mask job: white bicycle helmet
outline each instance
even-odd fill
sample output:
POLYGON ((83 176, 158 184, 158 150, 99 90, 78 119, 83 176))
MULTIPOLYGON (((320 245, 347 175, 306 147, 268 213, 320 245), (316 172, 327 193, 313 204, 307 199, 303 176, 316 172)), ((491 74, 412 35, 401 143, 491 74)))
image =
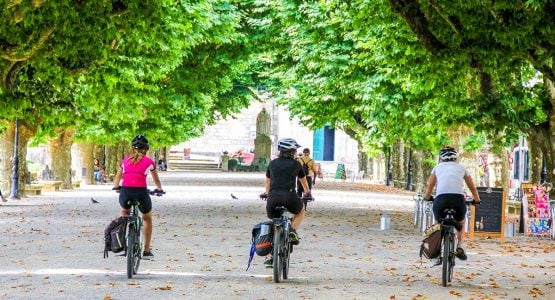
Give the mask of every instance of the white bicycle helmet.
POLYGON ((449 146, 447 146, 440 150, 439 156, 442 161, 455 161, 457 158, 457 151, 453 148, 449 146))
POLYGON ((295 150, 301 147, 294 139, 290 138, 285 138, 278 140, 277 147, 278 145, 278 151, 288 151, 295 150))

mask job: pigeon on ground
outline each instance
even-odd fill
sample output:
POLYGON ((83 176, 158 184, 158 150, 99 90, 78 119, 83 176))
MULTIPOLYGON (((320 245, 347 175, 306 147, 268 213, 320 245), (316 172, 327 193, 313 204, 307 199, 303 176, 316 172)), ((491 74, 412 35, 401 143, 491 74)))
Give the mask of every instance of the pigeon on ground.
POLYGON ((236 195, 231 194, 232 199, 237 200, 239 199, 235 196, 236 195))
POLYGON ((96 200, 92 197, 91 196, 91 202, 94 204, 96 204, 100 202, 96 200))

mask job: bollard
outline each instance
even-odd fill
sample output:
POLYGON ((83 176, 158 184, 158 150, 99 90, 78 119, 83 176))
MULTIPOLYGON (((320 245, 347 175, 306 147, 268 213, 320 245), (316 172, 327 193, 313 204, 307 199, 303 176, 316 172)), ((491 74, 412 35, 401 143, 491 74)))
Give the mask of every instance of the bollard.
POLYGON ((381 217, 380 230, 390 230, 391 228, 391 224, 390 217, 386 214, 385 213, 381 213, 380 215, 381 217))
POLYGON ((423 210, 424 212, 421 227, 421 231, 424 232, 427 228, 433 224, 433 219, 434 221, 432 209, 433 202, 425 201, 423 201, 423 210))
POLYGON ((514 221, 512 222, 506 222, 505 225, 505 232, 504 236, 507 237, 514 237, 515 235, 515 223, 514 221))
POLYGON ((413 198, 415 205, 413 213, 413 225, 417 226, 418 228, 420 221, 420 210, 421 208, 420 203, 422 200, 421 196, 419 195, 413 198))
POLYGON ((419 226, 420 224, 420 229, 422 232, 427 228, 426 225, 426 216, 427 202, 425 201, 421 201, 420 204, 420 221, 419 226))

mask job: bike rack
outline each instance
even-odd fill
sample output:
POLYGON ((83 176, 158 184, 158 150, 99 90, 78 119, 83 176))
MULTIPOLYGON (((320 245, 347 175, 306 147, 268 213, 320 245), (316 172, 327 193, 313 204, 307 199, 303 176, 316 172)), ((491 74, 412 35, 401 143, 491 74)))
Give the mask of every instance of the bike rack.
POLYGON ((418 227, 422 233, 430 226, 434 223, 434 220, 432 208, 433 202, 428 201, 424 201, 423 197, 419 194, 413 198, 415 203, 413 214, 413 221, 414 225, 418 227))

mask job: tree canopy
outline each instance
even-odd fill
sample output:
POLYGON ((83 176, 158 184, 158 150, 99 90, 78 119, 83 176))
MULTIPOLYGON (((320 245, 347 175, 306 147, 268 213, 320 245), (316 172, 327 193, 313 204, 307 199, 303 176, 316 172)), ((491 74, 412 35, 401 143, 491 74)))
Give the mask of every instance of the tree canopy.
POLYGON ((377 146, 397 140, 402 140, 417 148, 430 149, 447 142, 449 129, 462 124, 474 129, 477 134, 487 134, 491 140, 506 143, 533 127, 544 126, 552 108, 542 81, 544 72, 550 73, 551 50, 540 50, 551 44, 553 25, 550 4, 545 1, 507 2, 504 6, 498 1, 488 4, 478 1, 439 3, 435 1, 340 1, 298 2, 276 0, 256 2, 259 6, 253 22, 267 35, 262 41, 274 38, 273 44, 267 47, 266 57, 270 58, 268 77, 281 89, 278 93, 293 113, 313 127, 319 127, 326 123, 355 131, 359 141, 377 146))
POLYGON ((482 2, 475 0, 460 2, 404 0, 372 1, 211 0, 190 2, 165 0, 143 1, 19 1, 0 2, 4 17, 0 22, 0 67, 2 78, 0 98, 6 107, 0 113, 0 119, 24 118, 36 125, 39 136, 51 134, 58 127, 76 127, 76 138, 108 144, 123 140, 139 131, 153 137, 157 144, 172 144, 200 134, 204 126, 238 111, 253 99, 252 86, 262 84, 308 126, 315 128, 328 124, 344 129, 364 145, 378 147, 401 139, 418 149, 429 149, 448 142, 451 128, 464 125, 500 144, 509 142, 522 133, 546 136, 546 149, 555 147, 548 137, 554 127, 548 121, 553 114, 553 40, 555 3, 543 0, 482 2))
POLYGON ((244 13, 239 1, 211 1, 187 2, 163 0, 151 1, 28 1, 2 1, 3 18, 0 24, 0 65, 3 83, 0 89, 0 100, 7 106, 0 114, 0 119, 10 120, 17 117, 36 124, 39 135, 50 135, 56 128, 77 127, 76 138, 108 144, 124 140, 138 132, 149 134, 157 144, 168 145, 200 134, 204 125, 237 111, 248 104, 251 93, 242 86, 252 85, 249 40, 245 34, 247 27, 243 25, 244 13))

